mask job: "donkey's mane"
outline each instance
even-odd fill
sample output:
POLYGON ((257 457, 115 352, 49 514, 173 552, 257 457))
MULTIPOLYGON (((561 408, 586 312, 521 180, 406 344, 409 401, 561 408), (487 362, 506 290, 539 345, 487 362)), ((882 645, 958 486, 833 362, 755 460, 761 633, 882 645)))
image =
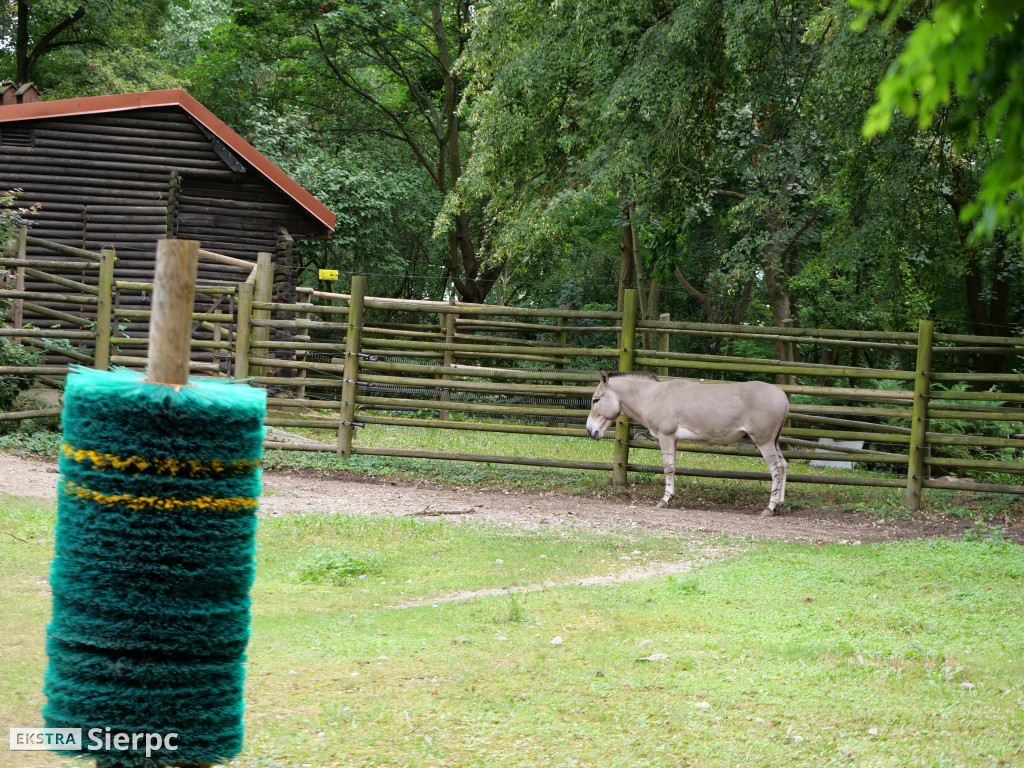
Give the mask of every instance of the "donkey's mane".
POLYGON ((633 372, 616 371, 607 373, 609 378, 618 377, 627 377, 644 379, 658 381, 659 379, 655 374, 647 372, 633 372))

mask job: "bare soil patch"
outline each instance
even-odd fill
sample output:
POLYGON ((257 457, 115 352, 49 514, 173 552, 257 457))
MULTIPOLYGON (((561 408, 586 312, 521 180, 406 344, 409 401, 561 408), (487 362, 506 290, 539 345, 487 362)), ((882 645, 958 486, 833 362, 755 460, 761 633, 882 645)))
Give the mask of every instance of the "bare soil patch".
MULTIPOLYGON (((265 472, 260 514, 266 516, 317 514, 404 515, 458 512, 444 517, 453 521, 477 521, 526 529, 561 528, 602 531, 634 527, 680 535, 703 533, 811 543, 863 543, 937 537, 958 538, 975 527, 975 522, 941 515, 916 515, 909 519, 881 519, 858 511, 798 509, 777 517, 760 517, 761 509, 705 504, 695 506, 682 497, 671 507, 655 511, 649 499, 631 499, 624 494, 595 498, 539 492, 523 492, 440 486, 434 483, 387 480, 344 473, 332 475, 301 471, 265 472)), ((31 460, 0 452, 0 493, 55 499, 57 474, 56 462, 31 460)), ((1024 545, 1024 521, 1006 525, 1001 517, 987 523, 1002 530, 1006 538, 1024 545)))

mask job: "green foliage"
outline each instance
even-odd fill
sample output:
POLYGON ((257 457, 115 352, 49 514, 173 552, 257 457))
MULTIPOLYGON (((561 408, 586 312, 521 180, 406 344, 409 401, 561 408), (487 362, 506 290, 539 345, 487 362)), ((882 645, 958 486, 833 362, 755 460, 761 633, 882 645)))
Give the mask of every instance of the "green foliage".
MULTIPOLYGON (((198 0, 186 6, 172 8, 158 50, 160 57, 182 72, 193 94, 246 137, 255 147, 306 188, 337 215, 337 230, 329 240, 299 243, 300 284, 316 286, 317 268, 338 269, 343 276, 368 272, 371 295, 402 295, 402 276, 437 271, 437 258, 429 233, 438 202, 424 186, 422 176, 406 153, 396 153, 372 130, 359 128, 368 120, 367 112, 342 96, 343 108, 322 108, 319 103, 297 104, 292 91, 307 87, 312 98, 326 97, 303 66, 281 50, 269 50, 259 31, 265 25, 296 38, 290 43, 278 41, 287 51, 313 53, 303 46, 302 29, 286 33, 276 27, 287 20, 274 14, 278 6, 267 3, 258 14, 254 4, 242 5, 225 0, 198 0), (426 253, 420 260, 409 256, 426 253)), ((410 285, 410 298, 440 298, 429 294, 435 279, 422 294, 413 295, 423 284, 410 285)))
POLYGON ((300 284, 317 286, 317 268, 338 268, 342 275, 368 274, 368 292, 372 295, 440 299, 444 285, 439 279, 415 280, 409 277, 440 273, 443 255, 439 242, 430 237, 433 215, 441 201, 436 189, 424 183, 422 172, 409 163, 399 161, 380 143, 350 141, 333 146, 324 144, 318 132, 327 126, 312 113, 294 110, 278 113, 266 101, 252 105, 246 117, 247 132, 253 144, 331 209, 337 216, 336 231, 329 240, 300 243, 300 284))
POLYGON ((909 329, 929 311, 958 332, 969 318, 975 333, 1009 332, 1024 292, 1014 249, 985 252, 966 246, 958 217, 973 197, 972 189, 999 158, 994 146, 978 146, 967 156, 934 125, 922 129, 902 116, 885 137, 866 143, 859 130, 883 72, 904 42, 901 31, 862 16, 844 1, 768 4, 755 0, 708 3, 560 3, 552 7, 525 0, 500 0, 481 9, 462 66, 471 78, 463 109, 475 129, 474 154, 457 190, 458 204, 486 200, 498 250, 529 270, 570 249, 583 221, 614 234, 620 221, 617 201, 633 203, 646 270, 662 279, 663 300, 676 318, 730 322, 779 323, 788 313, 804 326, 909 329), (667 291, 674 275, 686 284, 682 300, 667 291))
POLYGON ((32 429, 29 422, 22 422, 18 431, 7 434, 0 435, 0 448, 11 451, 17 455, 32 456, 56 460, 59 455, 59 448, 62 441, 59 429, 51 430, 47 429, 39 430, 32 429))
MULTIPOLYGON (((1024 63, 1019 55, 1024 42, 1024 17, 1016 0, 935 0, 929 16, 919 22, 878 88, 877 101, 869 110, 863 129, 866 136, 875 136, 889 130, 895 111, 916 119, 922 131, 938 120, 943 131, 956 138, 963 151, 970 153, 989 146, 996 148, 993 160, 982 177, 976 200, 961 211, 962 222, 974 222, 974 234, 991 240, 999 228, 1013 228, 1024 236, 1024 63)), ((885 13, 890 24, 898 20, 910 4, 905 0, 850 0, 858 8, 885 13)))
MULTIPOLYGON (((282 0, 151 0, 128 7, 122 0, 85 0, 81 17, 46 44, 34 64, 47 98, 183 85, 339 215, 334 238, 299 245, 301 281, 312 285, 317 267, 368 275, 371 293, 416 298, 483 300, 522 305, 615 303, 621 226, 629 218, 637 231, 645 280, 660 279, 662 310, 681 320, 769 324, 790 318, 805 326, 909 330, 924 312, 937 318, 940 331, 1012 334, 1024 308, 1024 262, 1018 242, 1005 237, 1022 214, 1024 110, 1020 15, 1012 1, 944 0, 916 4, 901 0, 744 0, 647 2, 499 0, 476 6, 457 0, 426 4, 398 0, 302 5, 282 0), (987 243, 967 237, 971 230, 991 237, 987 243), (869 141, 860 133, 869 109, 869 141)), ((28 0, 30 45, 79 11, 63 0, 28 0)), ((14 66, 16 8, 0 20, 0 74, 14 66)))
MULTIPOLYGON (((6 337, 0 337, 0 365, 7 366, 33 366, 40 364, 42 353, 38 350, 24 346, 17 342, 6 337)), ((15 402, 20 394, 31 386, 35 379, 31 375, 21 374, 5 374, 0 377, 0 413, 12 410, 15 402)))
POLYGON ((26 221, 36 210, 36 206, 22 207, 17 204, 17 197, 22 193, 21 189, 6 190, 0 190, 0 251, 6 246, 9 239, 15 235, 20 228, 26 225, 26 221))
MULTIPOLYGON (((574 222, 599 217, 609 232, 618 224, 617 198, 634 202, 649 271, 667 280, 677 271, 704 296, 704 320, 744 322, 749 302, 776 307, 790 291, 798 307, 825 288, 840 303, 849 288, 821 268, 797 279, 838 210, 833 181, 861 141, 854 127, 867 104, 886 47, 876 28, 871 35, 856 35, 847 26, 853 14, 843 3, 790 2, 772 6, 750 0, 709 3, 562 3, 547 9, 526 0, 502 0, 482 10, 463 64, 472 75, 466 106, 477 133, 474 155, 459 188, 466 198, 486 198, 491 219, 500 224, 495 246, 525 263, 543 257, 545 244, 564 240, 574 222)), ((881 274, 878 286, 893 287, 881 274)))
POLYGON ((153 55, 150 46, 160 29, 169 0, 144 0, 140 3, 121 0, 82 0, 76 3, 65 0, 28 0, 9 4, 10 14, 0 14, 0 80, 33 81, 42 89, 45 98, 66 98, 181 86, 181 80, 174 70, 166 66, 153 55), (18 13, 27 13, 27 39, 21 41, 18 36, 18 13), (17 72, 18 47, 23 45, 27 71, 17 72))
POLYGON ((506 594, 506 599, 504 603, 504 612, 494 619, 495 623, 502 624, 521 624, 528 620, 524 604, 521 598, 515 592, 509 591, 506 594))
MULTIPOLYGON (((983 420, 967 418, 930 419, 929 428, 934 431, 950 435, 970 435, 999 438, 1007 438, 1024 430, 1024 423, 1018 422, 983 420)), ((941 457, 1001 461, 1018 461, 1017 452, 1012 448, 1004 448, 992 447, 984 448, 950 445, 934 445, 931 449, 933 455, 941 457)), ((1000 478, 990 471, 968 469, 952 470, 957 475, 1001 482, 1000 478)), ((942 400, 933 402, 932 407, 936 408, 949 406, 960 407, 976 405, 976 401, 964 400, 942 400)), ((933 388, 940 391, 967 392, 967 384, 958 384, 948 388, 936 383, 933 388)), ((1000 401, 987 401, 985 405, 999 407, 1007 404, 1000 401)))
POLYGON ((264 137, 276 125, 306 125, 315 142, 276 140, 303 149, 303 162, 294 164, 301 177, 302 165, 314 171, 312 188, 337 208, 341 226, 337 244, 307 251, 307 260, 349 262, 349 271, 364 271, 366 262, 388 279, 384 284, 393 294, 440 299, 451 285, 468 301, 483 301, 501 270, 484 245, 487 236, 477 210, 459 210, 435 225, 441 198, 458 179, 472 144, 455 114, 462 80, 454 75, 453 63, 467 41, 469 6, 462 0, 426 5, 400 0, 384 3, 374 0, 306 7, 280 0, 238 0, 227 7, 211 1, 200 6, 204 21, 184 29, 185 41, 198 40, 201 54, 188 70, 198 92, 209 94, 211 108, 223 103, 227 116, 256 134, 261 123, 264 137), (248 94, 248 102, 238 103, 239 89, 248 94), (435 226, 441 238, 429 240, 435 226))
POLYGON ((380 564, 375 556, 356 556, 347 551, 341 551, 331 548, 318 548, 311 551, 299 565, 297 577, 301 582, 340 586, 344 585, 349 577, 365 576, 380 571, 380 564))

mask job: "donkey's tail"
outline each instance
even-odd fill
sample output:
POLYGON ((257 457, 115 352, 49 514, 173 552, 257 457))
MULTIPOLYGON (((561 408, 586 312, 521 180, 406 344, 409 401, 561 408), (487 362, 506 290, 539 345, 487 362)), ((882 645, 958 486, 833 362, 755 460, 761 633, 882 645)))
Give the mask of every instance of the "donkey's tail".
POLYGON ((786 408, 783 417, 780 422, 773 439, 773 443, 781 452, 780 440, 781 434, 789 417, 790 410, 789 407, 788 396, 786 402, 786 408))

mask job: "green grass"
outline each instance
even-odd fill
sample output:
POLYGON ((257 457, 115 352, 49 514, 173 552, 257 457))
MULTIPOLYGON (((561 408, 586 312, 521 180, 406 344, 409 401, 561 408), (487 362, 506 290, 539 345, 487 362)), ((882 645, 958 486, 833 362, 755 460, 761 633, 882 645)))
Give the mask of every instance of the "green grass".
MULTIPOLYGON (((302 768, 306 766, 772 766, 1004 766, 1024 764, 1024 550, 984 530, 967 542, 934 541, 865 546, 811 546, 667 537, 625 531, 601 535, 528 532, 409 518, 304 517, 261 520, 248 674, 246 750, 232 763, 240 768, 302 768), (578 587, 576 577, 685 557, 702 561, 696 571, 615 586, 578 587), (363 561, 367 572, 304 582, 301 571, 326 553, 363 561), (499 588, 495 595, 453 602, 438 600, 454 591, 499 588), (502 587, 547 583, 546 589, 514 595, 502 587)), ((49 608, 45 579, 52 548, 53 509, 0 497, 0 585, 7 600, 0 642, 0 719, 11 725, 37 725, 44 658, 42 644, 49 608)), ((50 754, 0 752, 0 766, 63 766, 50 754)))
POLYGON ((505 589, 552 582, 567 582, 589 575, 613 574, 624 568, 697 557, 741 545, 717 545, 642 532, 585 535, 513 530, 489 526, 456 524, 405 517, 370 518, 359 516, 331 515, 261 519, 258 549, 259 572, 270 593, 288 605, 297 596, 315 592, 334 600, 345 599, 344 609, 359 610, 423 600, 461 590, 505 589), (348 587, 339 592, 338 583, 348 587))
MULTIPOLYGON (((0 590, 4 603, 0 625, 0 728, 40 725, 42 673, 45 662, 43 647, 45 628, 50 616, 48 574, 53 552, 53 510, 36 500, 0 495, 0 590)), ((44 753, 12 753, 0 747, 0 765, 21 766, 62 765, 61 761, 44 753)))

